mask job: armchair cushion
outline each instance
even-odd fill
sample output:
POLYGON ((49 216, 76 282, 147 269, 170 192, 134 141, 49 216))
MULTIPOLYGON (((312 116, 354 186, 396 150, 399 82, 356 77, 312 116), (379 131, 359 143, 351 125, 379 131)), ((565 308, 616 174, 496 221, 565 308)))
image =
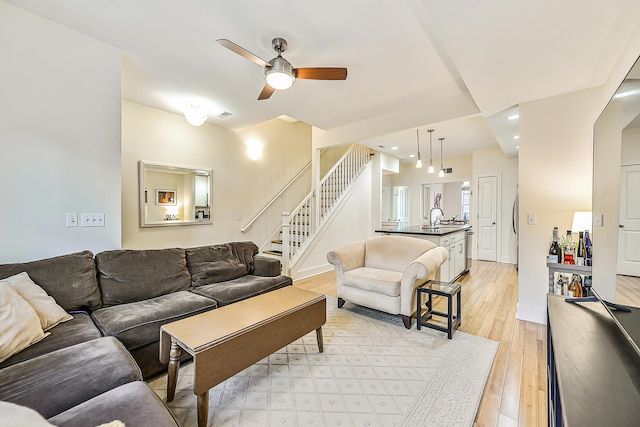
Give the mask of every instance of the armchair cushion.
POLYGON ((366 267, 362 267, 351 270, 345 274, 345 281, 352 287, 361 289, 390 296, 399 296, 402 278, 402 273, 395 271, 378 269, 366 267))

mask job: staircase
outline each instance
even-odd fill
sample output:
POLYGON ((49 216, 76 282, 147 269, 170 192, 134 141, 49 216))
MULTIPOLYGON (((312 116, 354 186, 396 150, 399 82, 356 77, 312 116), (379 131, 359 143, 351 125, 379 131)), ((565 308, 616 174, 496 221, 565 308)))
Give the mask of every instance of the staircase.
MULTIPOLYGON (((277 257, 281 260, 283 274, 290 274, 291 269, 310 246, 314 238, 326 223, 355 180, 370 161, 370 149, 354 143, 318 183, 314 187, 291 213, 287 212, 282 213, 282 222, 263 246, 260 251, 267 256, 277 257)), ((310 169, 310 163, 280 191, 241 231, 245 233, 261 215, 265 213, 274 202, 303 174, 310 169)))
POLYGON ((290 274, 292 268, 310 246, 314 238, 325 224, 355 180, 370 161, 370 149, 354 143, 352 146, 318 183, 315 187, 291 213, 286 212, 282 213, 282 225, 279 231, 281 238, 275 239, 275 245, 280 245, 280 249, 283 274, 290 274))

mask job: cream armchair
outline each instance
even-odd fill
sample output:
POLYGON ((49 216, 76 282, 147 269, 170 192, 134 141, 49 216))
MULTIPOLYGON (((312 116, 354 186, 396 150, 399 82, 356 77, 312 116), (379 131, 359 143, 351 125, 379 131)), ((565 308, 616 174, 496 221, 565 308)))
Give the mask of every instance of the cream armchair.
POLYGON ((415 288, 426 281, 434 278, 439 267, 448 258, 448 250, 424 239, 401 236, 388 236, 384 235, 356 242, 328 252, 327 257, 328 261, 335 266, 337 287, 338 307, 342 307, 346 300, 356 304, 393 314, 400 315, 406 328, 411 328, 411 317, 416 309, 416 296, 415 288))

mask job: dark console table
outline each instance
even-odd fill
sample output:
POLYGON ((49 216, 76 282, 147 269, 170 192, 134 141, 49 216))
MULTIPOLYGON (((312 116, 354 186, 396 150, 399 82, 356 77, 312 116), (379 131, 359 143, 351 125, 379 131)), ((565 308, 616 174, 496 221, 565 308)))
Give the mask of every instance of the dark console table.
MULTIPOLYGON (((640 424, 640 357, 600 302, 576 303, 567 303, 562 296, 548 295, 547 363, 549 407, 549 426, 631 426, 640 424)), ((640 325, 640 309, 633 309, 631 313, 624 313, 627 324, 640 325)))

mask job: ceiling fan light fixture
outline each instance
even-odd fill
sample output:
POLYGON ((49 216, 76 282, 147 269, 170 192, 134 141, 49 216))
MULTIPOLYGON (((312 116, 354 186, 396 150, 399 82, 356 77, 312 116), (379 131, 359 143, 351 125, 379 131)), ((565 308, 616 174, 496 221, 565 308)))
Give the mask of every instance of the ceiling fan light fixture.
POLYGON ((199 106, 190 105, 185 111, 184 115, 186 119, 191 125, 195 126, 199 126, 203 124, 207 119, 207 115, 202 112, 199 106))
POLYGON ((284 90, 290 88, 295 80, 293 68, 290 63, 281 57, 279 56, 268 62, 271 66, 265 68, 265 79, 268 85, 277 90, 284 90))

